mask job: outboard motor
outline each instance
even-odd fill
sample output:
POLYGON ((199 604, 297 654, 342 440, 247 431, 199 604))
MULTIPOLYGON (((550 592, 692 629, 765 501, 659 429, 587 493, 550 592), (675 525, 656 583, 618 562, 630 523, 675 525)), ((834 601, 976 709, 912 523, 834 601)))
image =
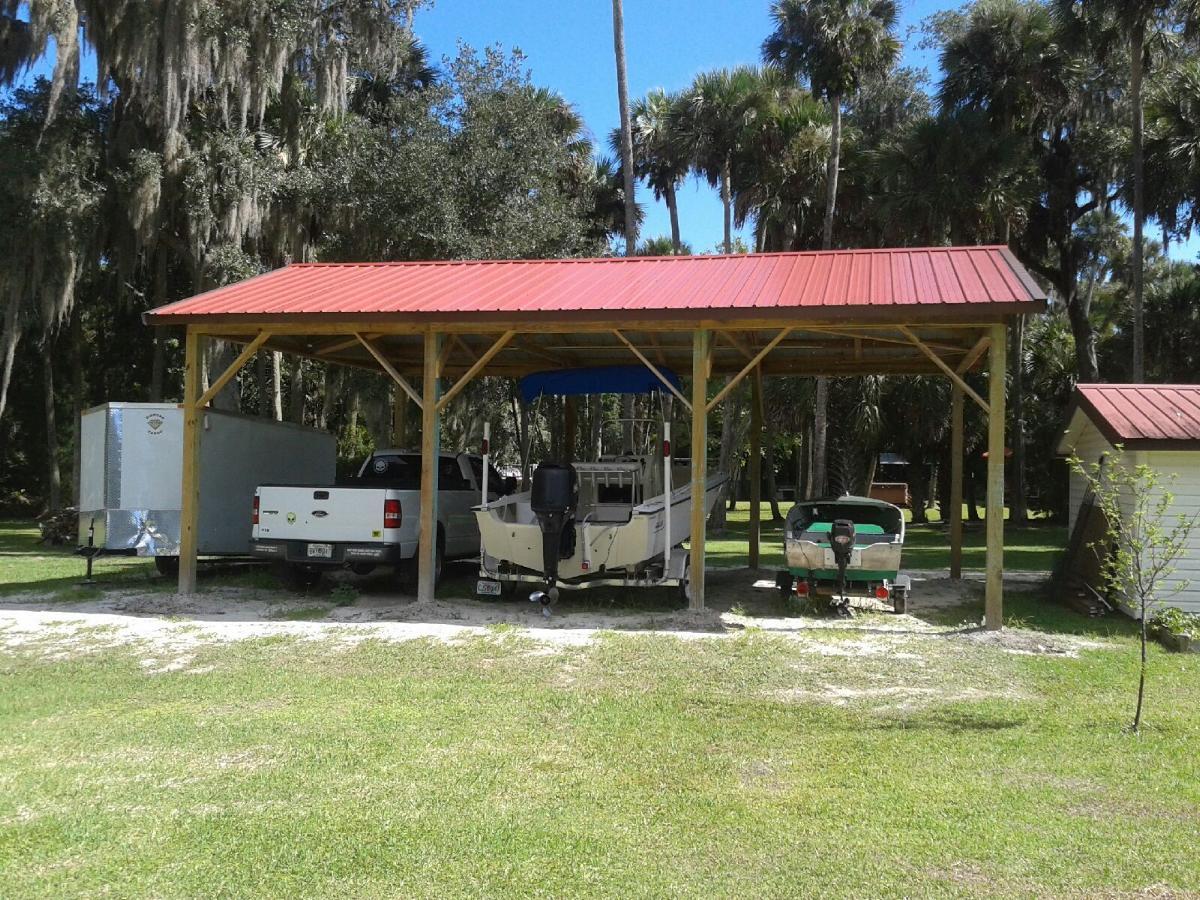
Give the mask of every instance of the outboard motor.
POLYGON ((855 524, 852 520, 844 519, 836 519, 832 522, 829 534, 830 542, 838 572, 838 586, 839 604, 844 613, 849 613, 849 601, 845 598, 846 584, 846 570, 850 562, 856 536, 855 524))
POLYGON ((578 476, 574 466, 543 461, 536 469, 533 476, 531 499, 531 509, 538 521, 543 540, 543 572, 546 584, 545 590, 536 592, 529 599, 543 603, 543 613, 549 615, 549 605, 557 599, 558 591, 556 585, 559 562, 572 556, 575 551, 575 517, 579 495, 578 476))

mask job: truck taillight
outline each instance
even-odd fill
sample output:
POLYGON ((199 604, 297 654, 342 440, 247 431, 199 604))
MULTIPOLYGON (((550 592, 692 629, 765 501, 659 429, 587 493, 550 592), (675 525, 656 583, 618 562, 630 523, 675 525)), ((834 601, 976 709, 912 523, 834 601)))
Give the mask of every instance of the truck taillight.
POLYGON ((252 525, 259 525, 260 497, 256 494, 253 499, 252 520, 252 525))
POLYGON ((384 504, 384 529, 393 529, 400 528, 402 519, 401 505, 399 499, 385 499, 384 504))

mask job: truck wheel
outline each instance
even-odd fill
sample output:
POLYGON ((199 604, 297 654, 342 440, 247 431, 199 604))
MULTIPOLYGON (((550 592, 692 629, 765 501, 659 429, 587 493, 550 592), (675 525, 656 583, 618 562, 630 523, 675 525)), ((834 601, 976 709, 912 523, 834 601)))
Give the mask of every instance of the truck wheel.
MULTIPOLYGON (((397 577, 401 591, 412 596, 417 595, 419 580, 419 558, 415 556, 397 565, 396 570, 397 577)), ((435 590, 440 585, 444 566, 444 560, 445 552, 443 535, 439 529, 435 558, 434 586, 435 590)))
POLYGON ((176 556, 155 556, 154 563, 156 569, 159 574, 167 578, 174 579, 178 578, 179 568, 179 558, 176 556))
POLYGON ((283 563, 276 570, 277 576, 284 587, 288 590, 299 592, 308 590, 316 586, 322 576, 322 572, 318 569, 310 569, 291 563, 283 563))

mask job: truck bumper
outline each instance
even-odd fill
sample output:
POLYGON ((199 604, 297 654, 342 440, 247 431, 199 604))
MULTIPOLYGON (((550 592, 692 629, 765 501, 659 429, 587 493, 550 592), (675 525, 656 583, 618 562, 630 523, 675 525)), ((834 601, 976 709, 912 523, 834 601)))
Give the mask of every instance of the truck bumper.
POLYGON ((251 541, 250 553, 258 558, 315 566, 332 567, 361 563, 396 565, 413 556, 416 547, 406 548, 405 544, 359 543, 341 543, 331 542, 332 552, 330 557, 309 557, 308 552, 309 541, 256 539, 251 541))

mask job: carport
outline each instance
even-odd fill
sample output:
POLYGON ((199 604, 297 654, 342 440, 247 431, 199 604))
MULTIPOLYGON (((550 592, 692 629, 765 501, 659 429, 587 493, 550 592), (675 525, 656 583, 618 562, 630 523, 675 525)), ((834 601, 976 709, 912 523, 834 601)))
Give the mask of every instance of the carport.
MULTIPOLYGON (((385 373, 396 383, 397 419, 410 399, 420 411, 423 456, 418 598, 432 599, 439 416, 447 403, 478 375, 519 376, 549 368, 634 362, 691 376, 690 396, 680 391, 676 399, 690 414, 693 447, 706 448, 708 415, 743 378, 752 378, 750 564, 758 563, 761 377, 771 375, 942 374, 952 382, 951 575, 961 576, 961 504, 964 395, 987 412, 989 422, 986 537, 986 625, 999 629, 1002 619, 1006 326, 1015 316, 1044 311, 1046 296, 1006 247, 956 247, 680 257, 293 265, 151 311, 147 324, 186 328, 185 427, 179 591, 195 591, 200 412, 261 348, 385 373), (201 390, 201 342, 212 338, 242 344, 245 348, 230 367, 201 390), (990 373, 986 399, 971 388, 962 376, 985 365, 990 373), (709 399, 709 381, 723 377, 724 385, 709 399)), ((692 452, 692 608, 704 608, 704 493, 707 454, 692 452)))

